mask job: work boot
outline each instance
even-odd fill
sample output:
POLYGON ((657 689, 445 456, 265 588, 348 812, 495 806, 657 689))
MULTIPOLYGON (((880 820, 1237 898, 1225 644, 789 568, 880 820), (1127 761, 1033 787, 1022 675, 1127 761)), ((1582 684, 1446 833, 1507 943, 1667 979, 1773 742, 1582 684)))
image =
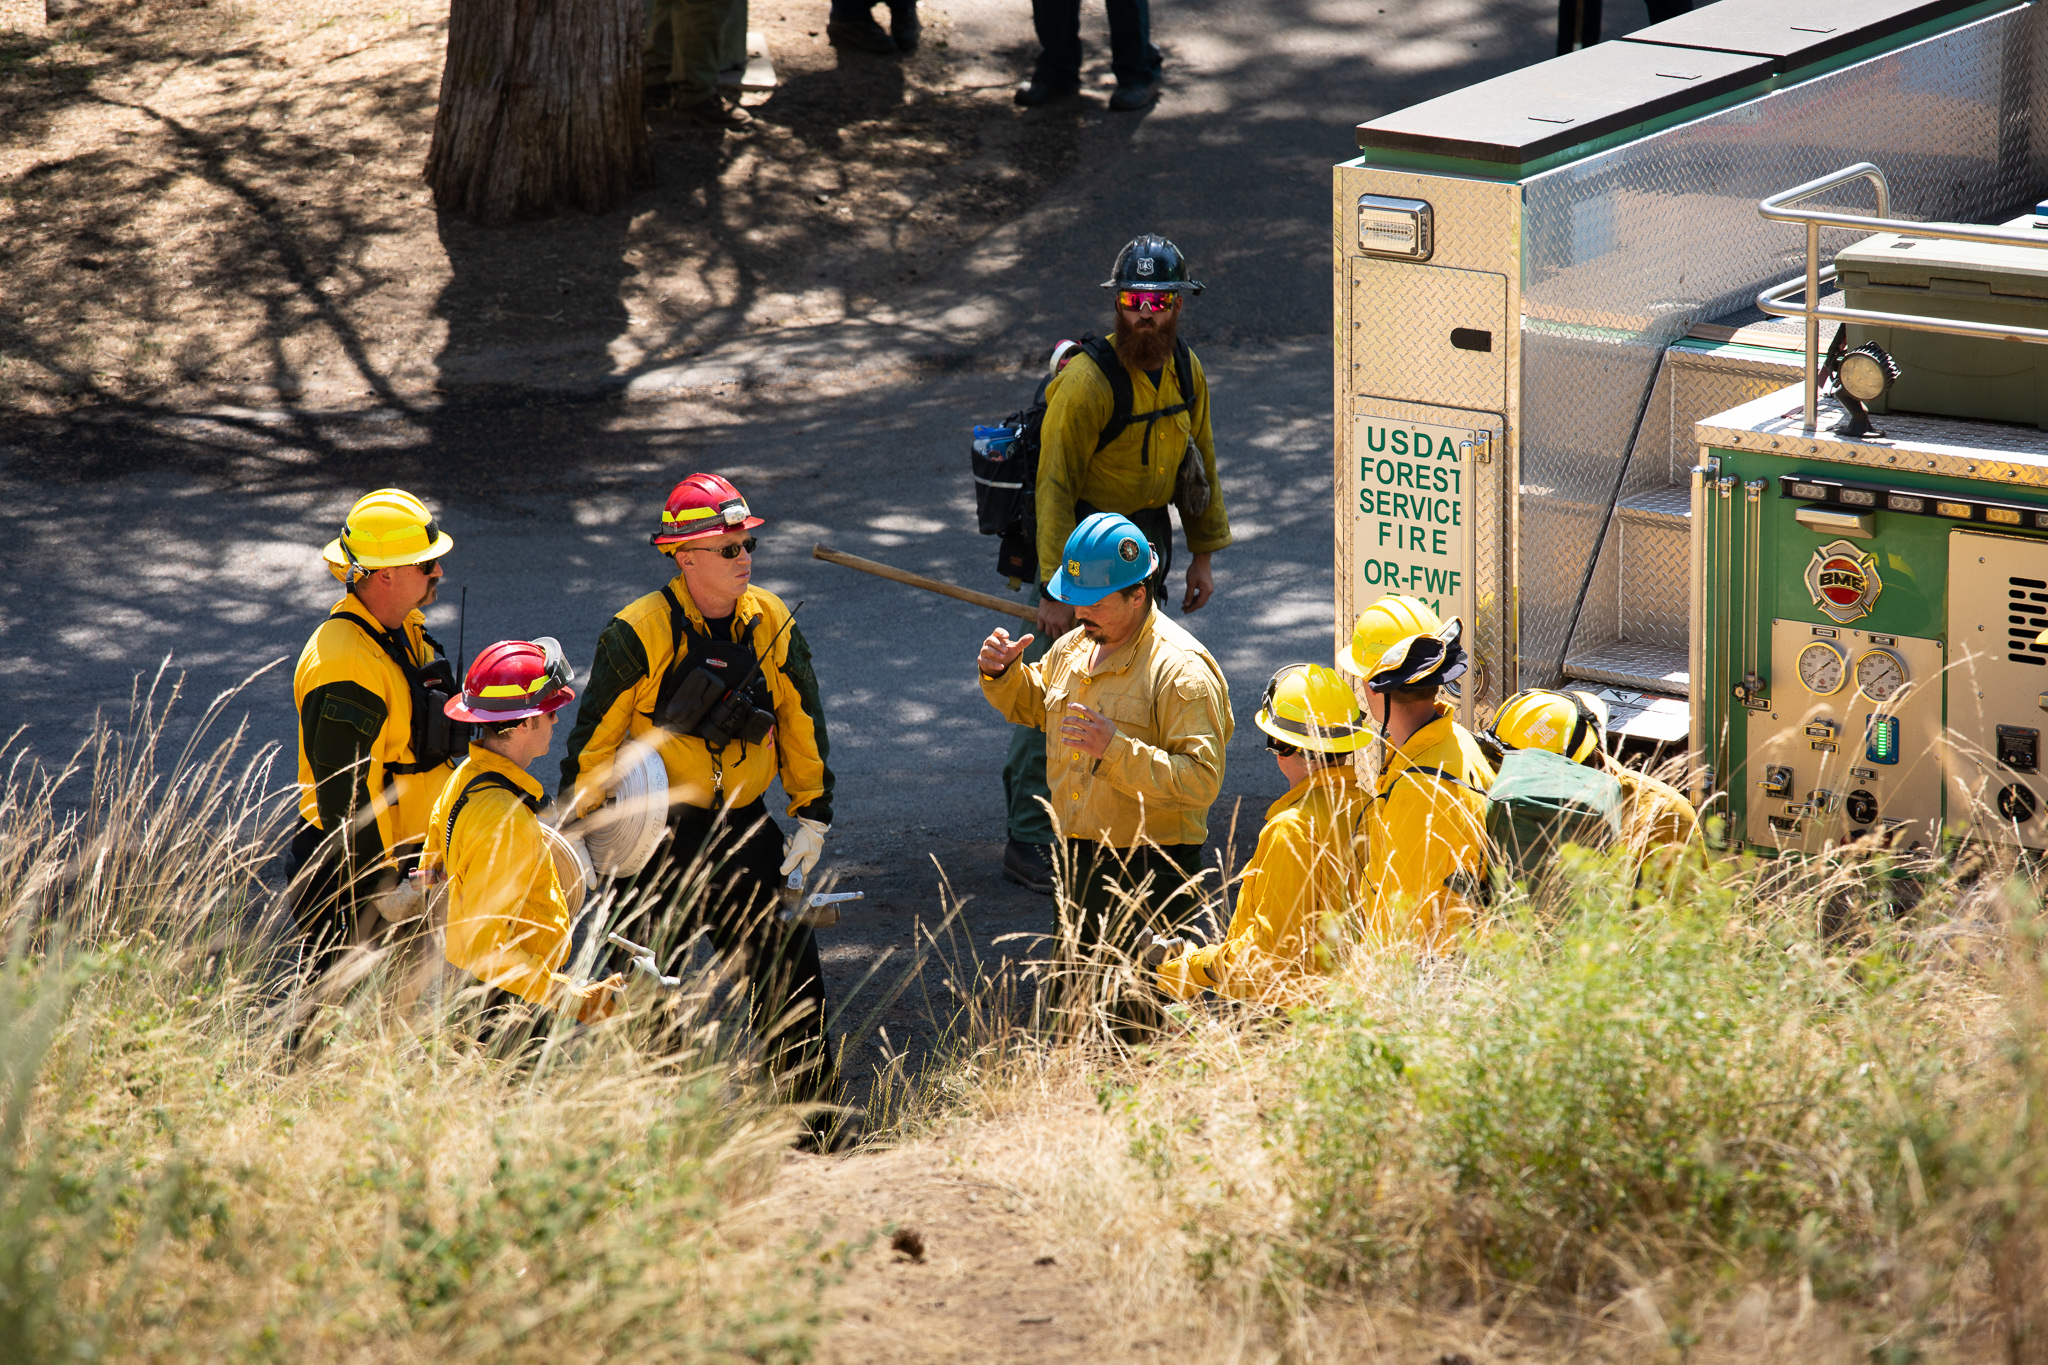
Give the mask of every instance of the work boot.
POLYGON ((835 47, 881 55, 896 55, 898 51, 896 41, 868 14, 857 20, 829 21, 827 25, 828 40, 835 47))
POLYGON ((1027 108, 1044 106, 1073 96, 1078 93, 1078 84, 1054 82, 1035 77, 1014 94, 1014 103, 1027 108))
POLYGON ((679 110, 679 121, 685 124, 728 131, 744 131, 752 122, 751 114, 736 104, 727 104, 721 96, 715 95, 679 110))
POLYGON ((914 54, 919 45, 921 34, 921 25, 914 0, 910 0, 906 3, 891 2, 889 32, 897 50, 905 55, 914 54))
POLYGON ((1051 849, 1048 845, 1025 843, 1010 839, 1007 844, 1001 863, 1001 872, 1005 879, 1039 894, 1050 895, 1054 890, 1053 866, 1051 849))
POLYGON ((1119 84, 1108 100, 1110 110, 1127 112, 1141 110, 1154 104, 1159 97, 1162 82, 1156 78, 1133 84, 1119 84))

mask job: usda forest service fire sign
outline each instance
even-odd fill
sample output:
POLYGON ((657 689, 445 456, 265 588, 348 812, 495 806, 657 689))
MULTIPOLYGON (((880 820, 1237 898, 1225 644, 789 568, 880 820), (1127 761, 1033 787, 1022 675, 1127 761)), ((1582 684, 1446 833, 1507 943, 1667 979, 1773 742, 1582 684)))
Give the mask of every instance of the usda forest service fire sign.
POLYGON ((1845 625, 1871 614, 1883 586, 1874 555, 1863 553, 1849 540, 1837 540, 1816 550, 1805 572, 1804 580, 1813 602, 1828 618, 1845 625))

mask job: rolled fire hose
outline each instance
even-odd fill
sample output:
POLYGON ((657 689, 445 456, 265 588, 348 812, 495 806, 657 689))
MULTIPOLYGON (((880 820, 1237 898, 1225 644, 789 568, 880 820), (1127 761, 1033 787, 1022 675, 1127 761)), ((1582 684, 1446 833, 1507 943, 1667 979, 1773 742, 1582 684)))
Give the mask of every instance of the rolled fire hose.
POLYGON ((613 769, 617 779, 600 807, 571 826, 571 837, 580 838, 596 876, 620 878, 636 875, 649 863, 665 832, 669 806, 667 769, 657 749, 650 744, 632 740, 620 749, 613 769))

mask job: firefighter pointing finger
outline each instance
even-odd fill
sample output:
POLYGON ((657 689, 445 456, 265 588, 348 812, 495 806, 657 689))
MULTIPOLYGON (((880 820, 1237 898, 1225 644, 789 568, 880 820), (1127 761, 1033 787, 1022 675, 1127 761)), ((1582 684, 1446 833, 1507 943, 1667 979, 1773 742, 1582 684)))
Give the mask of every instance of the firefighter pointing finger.
POLYGON ((776 918, 777 895, 792 872, 808 874, 819 858, 832 817, 833 784, 823 712, 808 646, 789 609, 776 595, 751 584, 756 529, 765 524, 725 478, 697 472, 675 485, 649 542, 675 565, 675 578, 622 610, 602 631, 562 765, 558 799, 580 817, 603 803, 622 744, 642 736, 657 748, 668 778, 669 838, 635 883, 636 890, 664 888, 654 941, 674 945, 704 927, 721 955, 738 955, 752 978, 752 1021, 770 1047, 772 1066, 801 1098, 829 1100, 836 1094, 818 949, 813 931, 776 918), (762 800, 779 775, 795 827, 785 840, 762 800), (693 867, 709 882, 691 885, 693 867))
POLYGON ((440 561, 455 545, 418 498, 399 489, 381 489, 359 499, 322 556, 347 590, 303 648, 293 677, 298 724, 299 825, 287 862, 295 881, 293 908, 299 931, 315 954, 346 945, 363 929, 375 928, 372 899, 393 892, 416 860, 426 833, 429 811, 468 745, 467 728, 451 720, 441 708, 457 690, 446 651, 425 631, 423 609, 435 600, 442 575, 440 561))

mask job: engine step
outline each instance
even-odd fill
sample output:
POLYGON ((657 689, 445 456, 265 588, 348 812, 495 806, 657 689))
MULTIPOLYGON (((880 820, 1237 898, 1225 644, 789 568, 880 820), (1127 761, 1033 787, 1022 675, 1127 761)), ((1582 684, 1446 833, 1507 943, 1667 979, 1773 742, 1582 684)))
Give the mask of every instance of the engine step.
POLYGON ((1563 670, 1567 677, 1614 685, 1625 689, 1683 697, 1689 695, 1689 662, 1686 649, 1659 645, 1645 645, 1622 639, 1608 642, 1579 654, 1568 656, 1563 670))

